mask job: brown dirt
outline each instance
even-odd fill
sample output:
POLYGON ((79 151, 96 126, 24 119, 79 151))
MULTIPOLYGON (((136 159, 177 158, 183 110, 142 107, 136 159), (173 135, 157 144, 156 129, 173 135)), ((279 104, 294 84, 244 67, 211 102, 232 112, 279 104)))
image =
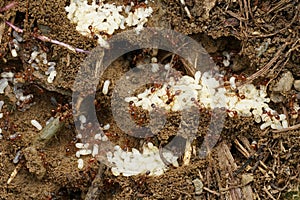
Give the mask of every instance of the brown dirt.
MULTIPOLYGON (((0 20, 7 20, 24 29, 24 42, 18 58, 11 58, 8 44, 11 39, 11 30, 6 26, 4 31, 0 49, 0 72, 9 71, 25 73, 29 65, 26 61, 35 45, 48 50, 47 56, 49 61, 56 61, 58 74, 53 84, 49 85, 42 74, 33 74, 34 80, 26 82, 25 89, 34 94, 34 105, 24 112, 18 110, 13 98, 9 94, 0 96, 5 101, 4 116, 0 121, 0 126, 3 131, 3 138, 0 142, 0 199, 6 200, 19 199, 84 199, 91 186, 97 189, 97 199, 273 199, 300 199, 300 164, 300 130, 292 130, 281 133, 275 133, 270 130, 262 131, 252 118, 227 118, 217 147, 213 149, 211 155, 203 159, 193 155, 189 165, 170 169, 164 175, 157 177, 149 177, 145 175, 130 177, 114 177, 108 168, 101 168, 101 164, 90 157, 83 157, 87 164, 82 171, 78 169, 75 154, 76 135, 73 121, 69 118, 64 128, 44 146, 29 150, 38 132, 30 123, 30 119, 36 119, 44 126, 52 114, 51 110, 57 109, 57 105, 50 100, 54 96, 59 104, 64 105, 71 101, 71 92, 75 76, 86 55, 72 52, 60 46, 39 41, 29 35, 36 31, 49 37, 86 50, 91 50, 97 45, 94 40, 81 36, 67 18, 64 8, 69 1, 40 0, 30 1, 25 0, 10 10, 0 13, 0 20), (199 178, 204 186, 201 194, 196 195, 193 180, 199 178), (12 162, 18 150, 22 152, 19 163, 15 164, 12 162), (240 145, 254 155, 248 158, 241 152, 240 145), (258 144, 258 152, 250 148, 250 143, 255 140, 258 144), (15 169, 19 171, 9 185, 7 181, 15 169), (100 180, 98 186, 92 183, 100 172, 100 180), (14 134, 18 135, 14 140, 8 138, 14 134), (234 196, 243 193, 243 197, 234 196), (249 181, 245 183, 245 175, 249 181), (253 193, 252 197, 246 196, 253 193), (33 27, 39 27, 38 31, 33 27)), ((300 79, 299 40, 299 2, 291 0, 263 1, 240 0, 236 1, 223 0, 217 1, 204 1, 185 0, 193 19, 189 19, 180 1, 174 0, 167 1, 161 0, 150 4, 155 11, 147 26, 160 26, 173 29, 190 36, 201 43, 217 63, 224 50, 233 53, 233 67, 227 74, 242 74, 249 77, 272 60, 279 48, 287 44, 270 70, 253 82, 258 83, 267 80, 276 81, 282 71, 291 70, 295 79, 300 79), (268 49, 259 58, 255 49, 268 39, 272 39, 268 49)), ((110 123, 111 127, 108 134, 111 140, 118 143, 124 148, 139 147, 139 140, 127 135, 116 126, 109 108, 111 93, 107 96, 96 94, 98 119, 101 124, 110 123)), ((163 145, 173 138, 178 127, 180 114, 170 113, 165 127, 159 135, 148 140, 158 145, 163 145)), ((107 78, 113 79, 112 84, 129 69, 131 60, 124 57, 116 61, 104 74, 99 84, 99 88, 107 78)), ((199 147, 207 130, 210 117, 209 111, 202 110, 200 126, 188 128, 198 129, 197 138, 191 146, 199 147)), ((281 104, 272 104, 273 108, 281 112, 286 108, 289 113, 293 94, 299 94, 293 87, 287 94, 283 94, 285 98, 281 104)), ((0 8, 10 3, 6 0, 0 2, 0 8)), ((292 123, 299 124, 299 117, 292 123)), ((141 116, 149 114, 138 111, 141 116)), ((129 57, 139 53, 133 52, 129 57)))

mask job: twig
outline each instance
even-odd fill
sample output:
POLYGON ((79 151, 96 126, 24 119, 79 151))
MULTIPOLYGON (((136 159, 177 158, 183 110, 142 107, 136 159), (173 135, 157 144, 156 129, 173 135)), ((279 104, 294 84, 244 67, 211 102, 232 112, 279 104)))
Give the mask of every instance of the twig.
POLYGON ((280 188, 273 183, 271 183, 271 187, 272 187, 277 190, 280 191, 284 191, 287 187, 289 184, 289 180, 285 185, 284 187, 280 188))
POLYGON ((254 18, 252 11, 251 4, 250 0, 247 0, 249 12, 252 19, 254 18))
POLYGON ((206 191, 216 195, 219 196, 220 196, 220 193, 217 192, 210 189, 206 187, 203 187, 203 190, 207 190, 206 191))
POLYGON ((247 158, 249 158, 250 154, 249 153, 242 145, 243 144, 239 144, 241 143, 236 139, 235 138, 234 142, 236 145, 236 147, 240 152, 241 153, 247 158))
MULTIPOLYGON (((68 44, 55 40, 49 38, 45 36, 36 34, 32 34, 32 36, 40 40, 45 42, 49 42, 55 44, 57 44, 66 48, 70 50, 75 53, 77 52, 89 54, 90 52, 91 51, 87 51, 79 48, 76 48, 68 44)), ((17 27, 9 22, 6 21, 6 24, 13 28, 16 31, 20 33, 23 33, 23 30, 18 27, 17 27)))
POLYGON ((182 5, 183 7, 184 5, 184 9, 187 15, 190 19, 192 18, 191 14, 188 8, 185 3, 185 0, 180 0, 180 2, 182 5))
POLYGON ((11 173, 10 177, 7 182, 8 186, 16 176, 18 173, 18 172, 22 165, 20 162, 15 168, 13 172, 11 173))
POLYGON ((0 12, 3 12, 8 10, 12 8, 18 4, 17 2, 12 2, 10 3, 4 7, 2 8, 0 8, 0 12))
POLYGON ((283 5, 285 5, 291 1, 289 0, 285 1, 287 0, 282 0, 284 1, 279 1, 276 5, 272 6, 272 8, 266 13, 265 14, 265 15, 269 15, 269 14, 277 9, 278 9, 283 5))
POLYGON ((228 10, 225 12, 220 9, 220 11, 223 11, 221 12, 226 13, 235 18, 242 22, 246 21, 247 19, 244 18, 238 14, 235 13, 229 10, 228 10))
POLYGON ((272 130, 273 133, 278 133, 294 130, 296 130, 300 128, 300 124, 298 124, 296 125, 290 126, 290 127, 277 130, 272 130))
POLYGON ((190 139, 186 139, 185 153, 184 154, 183 161, 183 165, 189 165, 192 153, 192 148, 190 139))
POLYGON ((256 38, 261 38, 270 37, 275 35, 289 28, 299 17, 299 11, 297 10, 294 17, 293 18, 289 24, 288 24, 283 28, 273 33, 262 35, 249 35, 249 37, 256 38))
MULTIPOLYGON (((272 81, 277 77, 288 62, 290 60, 290 56, 293 51, 297 49, 300 45, 296 45, 300 40, 299 38, 292 46, 292 48, 288 50, 284 56, 285 57, 287 58, 283 64, 282 63, 281 65, 282 61, 277 62, 276 64, 270 72, 270 74, 273 74, 275 70, 279 65, 281 66, 279 70, 275 76, 270 79, 266 85, 268 88, 268 86, 271 82, 272 81)), ((289 121, 288 118, 287 120, 289 121)), ((287 114, 286 116, 288 116, 287 114)))
POLYGON ((245 9, 245 14, 247 21, 249 18, 249 13, 247 0, 243 0, 244 5, 245 9))
POLYGON ((185 70, 186 70, 187 74, 194 77, 194 76, 196 72, 196 68, 193 66, 188 62, 184 59, 182 58, 180 58, 180 62, 181 61, 183 65, 185 70))
POLYGON ((264 190, 266 192, 270 199, 271 198, 272 200, 276 200, 272 195, 267 189, 264 185, 263 191, 264 190))
POLYGON ((103 184, 102 179, 103 174, 105 166, 103 163, 100 163, 100 165, 98 171, 98 172, 91 185, 85 197, 85 200, 90 200, 99 199, 99 194, 100 194, 99 190, 99 186, 101 186, 103 184))
POLYGON ((1 21, 0 24, 0 43, 1 45, 2 36, 4 32, 5 24, 5 23, 1 21))
POLYGON ((263 149, 265 146, 263 143, 254 154, 250 155, 243 165, 241 167, 234 171, 233 176, 236 176, 244 170, 255 158, 255 156, 261 154, 263 149))
POLYGON ((270 72, 270 74, 273 74, 275 69, 280 65, 281 65, 281 66, 279 70, 274 77, 269 80, 266 85, 268 88, 268 86, 273 80, 277 78, 280 73, 287 63, 289 61, 290 57, 289 56, 283 64, 280 64, 283 62, 281 61, 276 63, 276 64, 270 72))
POLYGON ((87 54, 91 52, 82 49, 76 48, 68 44, 55 40, 54 40, 42 35, 35 35, 37 36, 33 36, 36 37, 38 39, 39 39, 46 42, 51 42, 51 43, 60 45, 67 48, 68 49, 74 52, 74 53, 78 52, 83 53, 87 53, 87 54))
POLYGON ((20 33, 23 33, 23 30, 19 28, 11 23, 7 21, 6 22, 7 26, 8 25, 16 31, 20 33))

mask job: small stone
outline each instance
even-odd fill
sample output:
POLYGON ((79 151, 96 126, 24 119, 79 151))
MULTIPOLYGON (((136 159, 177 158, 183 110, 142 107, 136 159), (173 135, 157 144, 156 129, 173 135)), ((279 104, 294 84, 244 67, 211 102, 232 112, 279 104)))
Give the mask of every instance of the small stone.
POLYGON ((278 103, 283 102, 285 97, 279 93, 275 92, 272 92, 270 96, 270 100, 275 103, 278 103))
POLYGON ((195 179, 192 181, 194 185, 195 189, 195 193, 196 195, 200 195, 203 191, 203 184, 201 180, 197 178, 198 179, 195 179))
POLYGON ((291 90, 294 80, 292 73, 289 71, 288 71, 284 73, 283 74, 280 79, 279 79, 277 83, 275 83, 271 89, 273 92, 287 92, 291 90))
POLYGON ((244 186, 252 182, 254 179, 252 174, 243 174, 242 177, 241 182, 243 186, 244 184, 244 186))
POLYGON ((298 91, 300 91, 300 80, 295 80, 294 83, 294 88, 298 91))
POLYGON ((7 86, 8 86, 8 82, 7 79, 1 79, 0 82, 0 94, 4 94, 4 91, 7 86))

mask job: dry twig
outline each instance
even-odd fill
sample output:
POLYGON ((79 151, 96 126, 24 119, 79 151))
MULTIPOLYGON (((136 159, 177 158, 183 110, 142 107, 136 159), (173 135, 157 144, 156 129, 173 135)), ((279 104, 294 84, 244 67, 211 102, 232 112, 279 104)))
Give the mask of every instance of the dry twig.
POLYGON ((12 2, 10 3, 4 7, 2 8, 0 8, 0 12, 4 12, 11 9, 12 8, 18 4, 17 2, 12 2))
MULTIPOLYGON (((32 36, 40 40, 45 42, 49 42, 55 44, 57 44, 66 48, 70 50, 75 53, 77 52, 89 54, 91 52, 78 48, 76 48, 68 44, 55 40, 49 38, 45 36, 36 34, 32 34, 32 36)), ((23 33, 23 30, 18 27, 15 26, 11 23, 6 21, 6 24, 13 28, 16 31, 20 33, 23 33)))
POLYGON ((296 124, 296 125, 291 126, 287 128, 276 130, 272 130, 273 133, 279 133, 289 131, 296 130, 300 128, 300 124, 296 124))
POLYGON ((98 172, 91 185, 88 191, 88 192, 85 197, 85 200, 92 200, 101 198, 99 196, 100 192, 99 189, 99 185, 100 187, 103 183, 102 179, 104 170, 105 169, 105 165, 102 163, 101 162, 98 170, 98 172))
POLYGON ((11 173, 10 177, 7 182, 7 185, 9 185, 16 176, 18 173, 18 172, 22 166, 22 165, 20 162, 15 168, 13 172, 11 173))
MULTIPOLYGON (((290 23, 289 23, 283 28, 277 31, 276 31, 273 33, 262 35, 249 35, 249 37, 256 38, 264 38, 273 36, 291 27, 294 22, 299 19, 299 9, 298 9, 295 14, 293 18, 290 23)), ((299 5, 298 6, 299 8, 299 5)))

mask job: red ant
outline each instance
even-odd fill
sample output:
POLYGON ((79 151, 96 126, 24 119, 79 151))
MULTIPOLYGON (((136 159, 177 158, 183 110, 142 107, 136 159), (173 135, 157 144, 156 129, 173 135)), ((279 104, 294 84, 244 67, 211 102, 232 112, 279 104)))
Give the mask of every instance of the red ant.
POLYGON ((271 111, 268 111, 264 110, 263 113, 268 115, 269 118, 273 118, 273 117, 278 120, 280 119, 280 117, 276 112, 273 114, 272 115, 271 111))
MULTIPOLYGON (((141 113, 136 106, 133 101, 130 101, 129 104, 129 113, 133 119, 136 123, 137 125, 141 126, 145 123, 146 115, 145 113, 141 113)), ((154 104, 152 105, 150 106, 154 108, 155 108, 155 104, 154 104)))
POLYGON ((147 6, 144 2, 138 3, 138 1, 136 0, 136 2, 134 6, 133 7, 134 9, 143 8, 147 8, 147 6))
POLYGON ((88 28, 90 31, 90 33, 93 39, 97 40, 98 38, 98 37, 95 33, 93 29, 93 26, 91 25, 89 25, 88 28))
POLYGON ((233 110, 234 111, 230 110, 227 109, 226 111, 230 117, 232 117, 236 118, 238 115, 237 111, 233 110))
POLYGON ((4 113, 4 128, 3 126, 2 130, 12 135, 9 135, 8 139, 11 141, 13 141, 18 140, 22 138, 22 134, 19 133, 15 131, 18 126, 11 121, 9 116, 10 112, 9 113, 8 111, 4 113), (12 133, 14 134, 11 134, 12 133))
POLYGON ((237 81, 242 81, 242 82, 246 81, 246 77, 242 74, 238 75, 234 74, 233 77, 235 77, 237 81))
POLYGON ((34 79, 33 72, 33 68, 31 67, 29 67, 22 73, 19 72, 15 74, 14 78, 15 78, 20 82, 22 83, 30 81, 28 82, 32 83, 34 79))
POLYGON ((58 114, 59 116, 60 114, 59 120, 62 121, 63 121, 71 117, 72 117, 73 113, 72 115, 72 110, 70 109, 70 105, 68 104, 66 104, 62 106, 61 104, 57 104, 57 108, 56 109, 52 109, 51 112, 51 113, 53 117, 58 114))
POLYGON ((293 119, 296 119, 298 117, 298 113, 296 109, 295 108, 295 102, 297 102, 297 95, 295 94, 293 94, 288 103, 289 111, 290 109, 290 114, 293 119))
POLYGON ((132 101, 130 101, 129 104, 129 111, 130 115, 134 117, 135 119, 136 116, 137 108, 134 102, 132 101))
POLYGON ((133 8, 136 9, 141 7, 145 8, 148 6, 144 3, 146 2, 142 2, 139 0, 134 0, 134 2, 132 1, 131 0, 127 0, 123 3, 126 5, 131 5, 132 2, 134 3, 134 4, 133 8))
POLYGON ((236 96, 240 98, 241 99, 245 99, 245 95, 241 94, 243 95, 240 95, 238 90, 236 90, 236 96))
POLYGON ((16 134, 13 134, 9 136, 9 140, 12 141, 18 140, 22 138, 22 134, 18 133, 14 133, 16 134))

